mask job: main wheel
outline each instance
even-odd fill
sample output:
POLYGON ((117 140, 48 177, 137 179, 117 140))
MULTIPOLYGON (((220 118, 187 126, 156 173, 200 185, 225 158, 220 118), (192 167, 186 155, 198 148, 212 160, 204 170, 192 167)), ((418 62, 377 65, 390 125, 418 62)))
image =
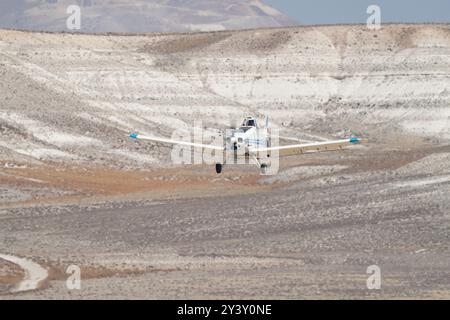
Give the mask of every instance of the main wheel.
POLYGON ((266 175, 268 167, 267 164, 261 164, 260 171, 262 175, 266 175))
POLYGON ((219 174, 222 172, 223 165, 219 163, 217 163, 216 166, 216 173, 219 174))

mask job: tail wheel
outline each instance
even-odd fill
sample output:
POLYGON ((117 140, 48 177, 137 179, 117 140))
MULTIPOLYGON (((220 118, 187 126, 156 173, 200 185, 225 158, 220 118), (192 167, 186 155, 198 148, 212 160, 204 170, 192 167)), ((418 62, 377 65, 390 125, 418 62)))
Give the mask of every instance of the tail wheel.
POLYGON ((216 173, 219 174, 222 172, 223 166, 222 164, 216 164, 216 173))

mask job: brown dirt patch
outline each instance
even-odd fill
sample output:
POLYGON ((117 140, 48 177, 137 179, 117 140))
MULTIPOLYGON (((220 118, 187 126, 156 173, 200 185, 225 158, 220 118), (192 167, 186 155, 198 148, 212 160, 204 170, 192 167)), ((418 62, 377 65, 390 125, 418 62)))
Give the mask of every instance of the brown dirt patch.
POLYGON ((80 272, 81 280, 99 279, 113 277, 124 277, 140 275, 151 272, 160 272, 164 273, 178 271, 178 269, 162 269, 150 267, 135 266, 131 265, 104 266, 91 264, 85 264, 78 262, 67 262, 63 263, 57 262, 48 262, 43 264, 49 270, 49 275, 42 287, 48 287, 50 281, 66 281, 72 275, 66 272, 68 266, 73 265, 79 266, 80 272))
POLYGON ((249 171, 229 170, 218 177, 211 167, 197 167, 166 169, 157 169, 149 171, 132 170, 124 171, 119 169, 100 167, 67 167, 48 165, 22 168, 0 168, 0 185, 23 189, 32 186, 36 188, 45 188, 51 190, 69 191, 70 195, 64 195, 49 192, 48 194, 36 196, 29 200, 6 204, 2 207, 9 207, 13 205, 39 203, 56 203, 78 202, 82 199, 95 198, 100 198, 104 199, 127 195, 131 198, 160 199, 184 197, 184 198, 235 193, 252 192, 266 188, 257 185, 259 174, 257 170, 249 171))
POLYGON ((14 285, 21 281, 24 277, 24 272, 20 267, 13 263, 0 259, 0 285, 14 285))

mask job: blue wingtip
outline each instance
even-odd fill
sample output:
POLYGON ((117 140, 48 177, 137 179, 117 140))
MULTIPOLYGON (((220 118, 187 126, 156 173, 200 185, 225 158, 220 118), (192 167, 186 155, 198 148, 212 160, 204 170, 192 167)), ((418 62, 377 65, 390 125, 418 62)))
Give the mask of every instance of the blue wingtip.
POLYGON ((137 139, 138 135, 134 133, 130 135, 130 138, 135 139, 137 139))
POLYGON ((356 138, 352 137, 354 138, 350 138, 350 143, 356 143, 360 142, 360 139, 356 138))

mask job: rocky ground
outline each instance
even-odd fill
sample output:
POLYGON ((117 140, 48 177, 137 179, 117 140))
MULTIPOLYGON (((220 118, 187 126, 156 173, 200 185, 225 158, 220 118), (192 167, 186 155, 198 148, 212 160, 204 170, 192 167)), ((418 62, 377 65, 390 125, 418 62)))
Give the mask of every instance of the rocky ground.
POLYGON ((108 35, 78 35, 0 31, 0 253, 31 259, 48 270, 50 275, 35 291, 11 294, 11 288, 21 280, 24 270, 0 260, 0 298, 338 298, 449 298, 450 189, 449 106, 450 31, 448 25, 386 25, 378 33, 361 26, 311 27, 189 34, 108 35), (254 167, 226 167, 223 175, 216 176, 213 168, 203 165, 179 167, 170 162, 170 148, 126 139, 130 131, 170 137, 174 130, 187 126, 225 127, 246 114, 269 115, 283 135, 306 141, 355 136, 369 137, 371 143, 341 151, 281 159, 281 170, 276 176, 260 176, 254 167), (66 268, 72 264, 81 267, 82 290, 68 290, 66 268), (381 290, 367 290, 368 266, 379 265, 382 277, 381 290))
MULTIPOLYGON (((96 203, 83 202, 62 204, 30 204, 4 208, 1 212, 1 251, 29 258, 50 270, 50 276, 37 291, 9 294, 4 289, 2 297, 22 299, 35 298, 153 298, 311 298, 362 298, 441 299, 450 297, 449 249, 450 205, 448 194, 450 190, 450 173, 448 169, 449 147, 432 147, 424 150, 394 151, 357 150, 331 155, 317 155, 301 160, 287 159, 279 176, 298 168, 296 177, 287 182, 271 181, 254 173, 255 182, 239 183, 216 179, 212 175, 197 186, 201 192, 174 187, 163 193, 155 188, 132 198, 115 195, 102 198, 96 203), (81 268, 82 290, 67 290, 65 268, 75 264, 81 268), (372 265, 380 266, 382 276, 380 290, 367 290, 367 268, 372 265)), ((246 174, 237 168, 230 171, 236 176, 246 174)))

